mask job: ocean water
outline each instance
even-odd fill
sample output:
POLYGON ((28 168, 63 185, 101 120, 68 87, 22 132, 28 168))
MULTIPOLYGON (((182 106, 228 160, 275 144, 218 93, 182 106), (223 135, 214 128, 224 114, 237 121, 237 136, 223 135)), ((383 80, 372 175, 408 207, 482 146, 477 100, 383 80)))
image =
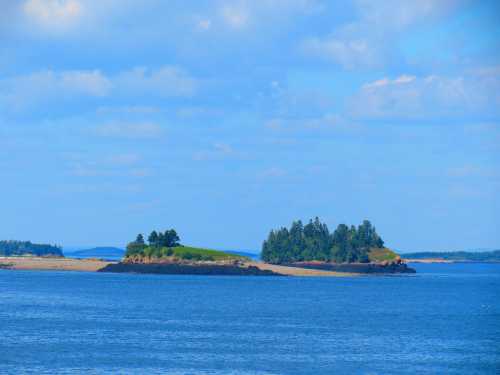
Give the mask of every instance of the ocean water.
POLYGON ((0 374, 336 374, 500 374, 500 265, 485 264, 415 265, 419 274, 412 276, 341 278, 297 278, 180 276, 20 271, 0 270, 0 374))

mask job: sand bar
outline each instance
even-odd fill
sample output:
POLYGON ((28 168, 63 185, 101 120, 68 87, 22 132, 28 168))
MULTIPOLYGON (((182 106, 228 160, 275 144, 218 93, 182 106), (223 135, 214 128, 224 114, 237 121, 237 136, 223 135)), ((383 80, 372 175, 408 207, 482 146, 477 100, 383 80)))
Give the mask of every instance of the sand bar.
POLYGON ((112 262, 95 259, 82 259, 60 258, 38 257, 0 257, 0 268, 19 270, 55 270, 78 271, 89 271, 94 272, 104 267, 112 262))
POLYGON ((301 268, 276 265, 258 262, 254 262, 249 264, 257 267, 263 270, 270 270, 274 272, 289 276, 307 276, 309 277, 314 276, 318 276, 339 277, 356 276, 360 276, 360 274, 354 273, 337 272, 322 270, 301 268))

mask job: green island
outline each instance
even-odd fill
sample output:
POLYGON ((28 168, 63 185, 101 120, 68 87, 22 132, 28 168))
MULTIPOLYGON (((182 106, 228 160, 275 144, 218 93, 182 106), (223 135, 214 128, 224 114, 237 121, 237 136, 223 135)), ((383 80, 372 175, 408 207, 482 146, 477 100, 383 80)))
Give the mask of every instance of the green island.
POLYGON ((215 250, 181 245, 177 232, 173 228, 162 232, 152 231, 146 242, 142 234, 137 235, 135 241, 129 243, 124 257, 120 263, 110 264, 99 272, 125 272, 171 274, 227 275, 279 275, 271 270, 261 269, 252 264, 249 258, 236 254, 215 250))
POLYGON ((61 247, 53 245, 43 244, 36 244, 29 241, 19 241, 7 240, 9 241, 2 240, 0 243, 0 256, 45 256, 62 257, 63 255, 61 247))
POLYGON ((292 223, 289 229, 285 227, 271 231, 263 244, 261 257, 263 261, 274 264, 338 271, 370 273, 412 273, 415 271, 408 267, 395 252, 385 247, 383 239, 379 236, 375 228, 369 220, 364 220, 359 226, 340 224, 331 234, 327 225, 323 223, 316 217, 305 225, 299 220, 292 223))
POLYGON ((164 260, 180 262, 181 261, 217 262, 240 261, 248 260, 248 258, 235 254, 227 253, 222 251, 186 246, 180 244, 180 239, 177 233, 173 228, 162 233, 163 232, 152 231, 148 238, 148 243, 147 245, 142 234, 137 235, 136 240, 127 245, 127 250, 125 254, 124 261, 133 262, 140 262, 145 260, 166 261, 164 260))
POLYGON ((370 222, 366 219, 358 227, 339 224, 332 234, 327 227, 317 216, 314 221, 310 220, 305 226, 300 220, 294 221, 289 230, 285 227, 271 231, 262 248, 262 260, 277 264, 308 261, 317 261, 341 263, 367 263, 371 261, 396 260, 398 255, 388 249, 384 248, 384 242, 370 222))
POLYGON ((492 262, 500 262, 500 250, 493 250, 491 251, 478 251, 474 252, 470 251, 461 251, 439 252, 432 252, 430 251, 424 252, 406 253, 401 255, 408 261, 425 261, 429 262, 436 261, 461 262, 482 262, 487 263, 492 262))

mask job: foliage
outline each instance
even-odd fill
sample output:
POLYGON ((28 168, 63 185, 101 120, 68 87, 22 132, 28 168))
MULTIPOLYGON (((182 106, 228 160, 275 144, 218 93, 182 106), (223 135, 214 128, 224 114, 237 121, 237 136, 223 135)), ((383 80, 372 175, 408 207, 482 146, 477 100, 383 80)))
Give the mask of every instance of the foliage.
POLYGON ((9 256, 27 255, 42 256, 63 256, 62 249, 61 247, 52 245, 44 244, 35 244, 28 241, 0 241, 0 255, 9 256))
POLYGON ((310 221, 304 226, 300 220, 292 223, 290 230, 284 227, 280 229, 271 231, 266 241, 264 241, 261 256, 264 261, 277 264, 305 261, 332 261, 340 263, 345 262, 369 262, 369 256, 370 248, 382 248, 384 243, 370 222, 366 220, 357 227, 340 224, 334 232, 330 234, 327 225, 320 222, 319 217, 310 221))
POLYGON ((152 231, 148 237, 148 244, 144 243, 144 238, 141 233, 137 236, 136 240, 128 244, 125 257, 132 257, 136 256, 150 258, 158 258, 173 257, 171 258, 199 261, 213 261, 237 259, 247 259, 246 257, 214 250, 184 246, 179 243, 180 239, 177 233, 174 229, 170 229, 163 232, 152 231))
POLYGON ((143 234, 138 234, 135 241, 131 242, 127 245, 125 257, 142 254, 148 248, 152 248, 146 251, 149 253, 161 254, 161 249, 181 246, 183 246, 179 243, 180 239, 177 233, 174 229, 170 229, 163 232, 152 231, 148 238, 149 247, 145 242, 143 234))
POLYGON ((197 248, 185 246, 169 247, 162 247, 146 246, 135 251, 127 252, 126 257, 139 256, 149 258, 162 258, 171 257, 176 259, 180 259, 198 261, 210 261, 233 260, 239 259, 242 260, 246 260, 247 258, 242 256, 209 249, 197 248))
POLYGON ((170 229, 163 232, 164 233, 160 232, 152 231, 148 238, 149 246, 156 247, 173 247, 180 246, 180 239, 177 233, 174 229, 170 229))
POLYGON ((129 243, 126 248, 126 253, 125 255, 126 257, 135 255, 140 254, 144 251, 143 250, 147 247, 145 244, 138 243, 140 242, 133 242, 129 243))

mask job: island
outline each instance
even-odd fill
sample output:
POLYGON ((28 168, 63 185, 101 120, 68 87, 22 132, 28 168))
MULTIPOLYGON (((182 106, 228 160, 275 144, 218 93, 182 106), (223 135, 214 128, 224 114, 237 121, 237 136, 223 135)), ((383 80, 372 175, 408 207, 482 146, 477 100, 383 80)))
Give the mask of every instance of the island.
POLYGON ((36 244, 29 241, 21 241, 7 240, 9 241, 2 240, 0 243, 0 256, 36 256, 41 257, 45 256, 56 257, 63 257, 62 248, 58 246, 54 245, 42 244, 36 244))
POLYGON ((120 259, 125 255, 125 250, 120 248, 114 247, 94 247, 94 248, 78 250, 70 251, 64 251, 64 256, 72 258, 89 258, 112 259, 120 259))
POLYGON ((289 229, 285 227, 271 231, 263 244, 261 259, 267 263, 276 264, 292 267, 308 268, 342 272, 367 273, 415 273, 414 269, 410 268, 396 253, 384 246, 384 242, 369 220, 364 220, 362 224, 357 227, 353 225, 339 224, 333 233, 329 231, 328 227, 316 217, 305 225, 300 220, 294 221, 289 229))
POLYGON ((500 250, 493 250, 491 251, 461 251, 439 252, 434 252, 430 251, 422 252, 408 253, 402 254, 406 262, 423 263, 462 263, 466 262, 473 263, 500 263, 500 250))
MULTIPOLYGON (((341 224, 331 233, 326 225, 316 218, 305 225, 299 220, 292 223, 291 227, 272 230, 263 244, 259 262, 238 251, 223 251, 181 244, 179 236, 174 228, 161 231, 152 230, 147 239, 140 233, 126 247, 125 253, 120 261, 106 260, 99 257, 83 259, 64 258, 60 247, 47 245, 36 245, 29 242, 3 241, 4 255, 0 260, 0 269, 93 271, 119 273, 143 273, 158 274, 278 276, 357 276, 365 274, 398 274, 415 272, 396 253, 385 246, 384 242, 370 222, 366 220, 358 227, 341 224)), ((97 248, 89 252, 81 253, 76 255, 102 255, 109 248, 97 248)))
POLYGON ((129 243, 124 257, 121 262, 109 264, 98 272, 120 272, 166 274, 216 275, 230 275, 277 276, 282 274, 269 269, 261 269, 251 262, 249 258, 238 254, 202 248, 180 245, 180 239, 175 229, 169 229, 162 232, 152 231, 148 238, 147 245, 142 234, 137 235, 135 241, 129 243))
POLYGON ((12 270, 63 271, 97 271, 110 263, 99 259, 77 259, 65 258, 60 246, 41 244, 36 244, 29 241, 16 241, 10 240, 8 241, 0 241, 0 269, 12 270))

